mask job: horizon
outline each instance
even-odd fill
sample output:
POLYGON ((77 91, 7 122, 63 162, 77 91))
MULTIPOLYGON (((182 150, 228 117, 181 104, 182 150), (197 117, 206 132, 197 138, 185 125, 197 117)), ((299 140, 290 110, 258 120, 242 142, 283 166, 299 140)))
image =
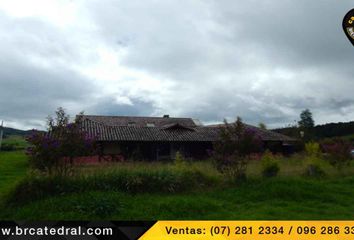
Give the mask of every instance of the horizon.
MULTIPOLYGON (((42 129, 38 128, 31 128, 23 129, 10 126, 6 126, 4 123, 3 128, 13 129, 15 130, 26 131, 37 130, 41 131, 45 131, 45 130, 46 127, 44 125, 42 129)), ((144 117, 159 118, 163 118, 160 116, 135 116, 115 115, 91 115, 90 113, 90 116, 107 116, 126 117, 144 117)), ((275 127, 269 128, 266 124, 267 130, 275 130, 279 129, 296 127, 296 126, 288 124, 288 125, 281 126, 279 127, 275 127)), ((338 122, 331 122, 320 124, 316 124, 316 121, 314 127, 330 124, 349 123, 354 121, 350 121, 344 122, 340 121, 338 122)), ((204 126, 216 124, 221 124, 224 122, 222 121, 217 121, 219 122, 207 123, 201 122, 203 125, 204 126)), ((258 124, 250 124, 246 122, 242 121, 246 124, 251 125, 255 127, 259 127, 258 124)), ((171 117, 170 115, 170 118, 188 118, 190 117, 171 117)), ((227 121, 230 123, 233 121, 227 121)), ((194 118, 190 118, 190 119, 193 119, 194 121, 194 118)), ((72 116, 71 119, 73 119, 72 116)), ((88 114, 83 114, 86 115, 88 114)), ((198 120, 200 119, 195 119, 198 120)))

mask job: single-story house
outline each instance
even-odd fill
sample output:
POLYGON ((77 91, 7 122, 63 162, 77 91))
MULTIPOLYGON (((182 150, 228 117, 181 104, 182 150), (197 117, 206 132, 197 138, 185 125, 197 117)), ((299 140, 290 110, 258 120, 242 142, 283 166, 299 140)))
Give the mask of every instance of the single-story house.
MULTIPOLYGON (((213 147, 213 142, 217 141, 219 136, 219 125, 202 125, 199 120, 188 118, 175 118, 165 115, 162 117, 146 117, 114 116, 82 115, 82 127, 87 133, 96 137, 99 144, 100 155, 119 155, 125 158, 131 158, 151 160, 173 159, 177 151, 187 157, 199 159, 207 157, 209 152, 213 147)), ((265 147, 278 152, 286 150, 297 140, 281 134, 267 130, 265 130, 249 125, 245 126, 254 130, 260 137, 265 147)))

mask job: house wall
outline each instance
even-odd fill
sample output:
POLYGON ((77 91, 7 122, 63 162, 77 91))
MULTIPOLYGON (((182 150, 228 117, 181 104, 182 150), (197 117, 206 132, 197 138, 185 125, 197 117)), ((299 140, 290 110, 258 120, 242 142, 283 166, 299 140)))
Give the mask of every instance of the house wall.
POLYGON ((268 149, 274 153, 281 153, 285 155, 290 155, 296 152, 299 143, 294 142, 293 144, 287 143, 285 144, 284 142, 280 141, 266 141, 268 142, 264 142, 264 149, 268 149))
POLYGON ((161 160, 159 161, 174 159, 177 152, 178 151, 184 156, 188 158, 202 159, 207 157, 207 151, 212 149, 212 142, 100 142, 101 150, 101 155, 114 155, 118 154, 123 155, 125 159, 153 160, 161 160))
MULTIPOLYGON (((184 157, 194 159, 204 159, 209 157, 208 152, 210 152, 213 148, 212 142, 101 142, 101 155, 122 155, 125 159, 129 159, 151 161, 157 160, 160 161, 167 161, 175 158, 177 151, 181 153, 184 157)), ((268 149, 275 153, 291 154, 293 151, 292 147, 288 145, 284 146, 282 141, 265 141, 264 144, 264 149, 268 149)))
POLYGON ((121 147, 119 143, 120 142, 106 142, 102 145, 104 146, 103 149, 103 153, 104 155, 117 154, 121 154, 122 150, 121 152, 121 147))

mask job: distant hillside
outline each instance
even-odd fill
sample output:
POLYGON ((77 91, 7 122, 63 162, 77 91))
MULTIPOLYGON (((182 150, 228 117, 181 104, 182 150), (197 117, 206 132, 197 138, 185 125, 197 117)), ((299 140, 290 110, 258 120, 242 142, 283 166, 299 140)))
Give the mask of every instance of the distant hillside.
POLYGON ((21 130, 12 128, 4 127, 3 129, 4 133, 4 137, 15 135, 20 136, 25 136, 30 134, 32 130, 21 130))
MULTIPOLYGON (((320 125, 315 126, 313 131, 314 137, 320 139, 324 138, 339 137, 345 136, 352 135, 354 134, 354 121, 350 121, 352 122, 347 122, 331 123, 320 125)), ((286 127, 288 128, 284 128, 274 129, 273 131, 284 134, 286 135, 295 137, 299 137, 299 131, 297 128, 291 127, 286 127)))

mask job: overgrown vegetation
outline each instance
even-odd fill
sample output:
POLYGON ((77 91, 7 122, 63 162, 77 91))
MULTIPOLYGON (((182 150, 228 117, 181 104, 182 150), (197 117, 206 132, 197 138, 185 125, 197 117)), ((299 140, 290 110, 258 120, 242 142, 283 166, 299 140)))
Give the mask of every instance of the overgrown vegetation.
POLYGON ((74 122, 69 122, 69 115, 66 114, 63 108, 58 108, 55 118, 48 117, 48 133, 34 132, 27 138, 27 140, 31 146, 28 148, 27 153, 29 156, 29 163, 32 168, 51 175, 70 175, 74 169, 74 158, 76 157, 88 155, 95 151, 95 142, 93 137, 81 130, 81 117, 76 118, 74 122))
POLYGON ((224 126, 219 127, 220 135, 219 141, 215 142, 214 145, 213 157, 215 164, 217 170, 232 180, 243 180, 246 178, 246 174, 247 164, 250 158, 251 154, 261 151, 262 143, 260 138, 251 129, 245 128, 240 117, 237 117, 237 120, 233 123, 229 124, 225 119, 224 122, 224 126))
POLYGON ((354 148, 352 143, 347 140, 340 138, 335 138, 333 139, 328 139, 321 142, 321 147, 323 151, 326 155, 326 159, 328 160, 330 164, 339 169, 341 169, 346 166, 348 166, 352 158, 350 151, 354 148))
POLYGON ((261 161, 262 167, 262 175, 265 177, 273 177, 277 175, 280 169, 279 165, 279 161, 274 154, 272 154, 269 150, 265 150, 267 151, 263 154, 261 161))
POLYGON ((78 220, 105 219, 127 220, 132 219, 138 220, 159 219, 282 219, 352 219, 354 207, 354 193, 352 187, 354 179, 350 177, 325 180, 281 177, 268 179, 249 179, 236 187, 226 186, 222 188, 213 188, 208 191, 198 190, 191 192, 168 194, 155 192, 151 193, 141 193, 131 194, 118 191, 92 190, 76 193, 69 193, 44 197, 35 201, 28 201, 24 204, 6 208, 0 214, 2 219, 74 219, 78 220), (288 190, 291 185, 291 191, 288 190))
POLYGON ((256 160, 249 161, 246 171, 247 180, 236 185, 232 182, 225 181, 225 177, 214 168, 211 161, 197 162, 188 162, 183 159, 170 163, 129 162, 94 166, 80 166, 76 175, 63 177, 43 175, 39 172, 33 172, 23 178, 27 167, 25 154, 18 152, 0 153, 0 176, 6 176, 7 181, 0 181, 1 198, 7 202, 0 209, 0 219, 60 219, 67 220, 74 219, 78 220, 85 219, 185 219, 330 219, 337 218, 350 220, 353 216, 354 196, 353 183, 354 167, 352 161, 348 167, 339 171, 323 159, 320 165, 326 174, 326 178, 306 178, 302 176, 306 169, 307 163, 306 158, 307 154, 296 154, 288 158, 278 155, 271 154, 278 162, 280 169, 276 177, 268 178, 262 178, 262 161, 256 160))
POLYGON ((215 186, 222 181, 218 175, 210 175, 201 171, 197 168, 193 167, 181 169, 177 169, 172 165, 161 166, 157 168, 153 168, 146 169, 142 168, 132 169, 111 166, 99 171, 88 172, 84 171, 80 174, 69 177, 41 175, 37 173, 33 173, 23 179, 16 187, 8 199, 8 204, 23 203, 29 200, 37 200, 44 197, 74 193, 92 191, 118 191, 132 193, 175 193, 207 188, 215 186))
POLYGON ((322 164, 323 160, 322 154, 320 150, 320 145, 317 143, 312 141, 307 143, 306 143, 305 147, 306 155, 305 159, 306 165, 305 175, 311 177, 322 177, 326 174, 322 168, 322 164))

